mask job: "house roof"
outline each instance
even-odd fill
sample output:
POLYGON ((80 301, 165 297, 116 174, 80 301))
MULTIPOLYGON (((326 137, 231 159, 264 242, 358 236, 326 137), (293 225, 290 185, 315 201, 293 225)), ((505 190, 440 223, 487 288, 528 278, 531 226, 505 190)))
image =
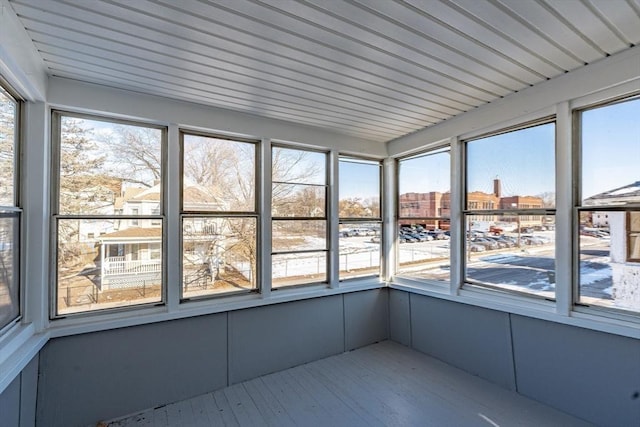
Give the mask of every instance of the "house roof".
POLYGON ((123 240, 130 241, 139 239, 144 241, 149 240, 160 240, 162 236, 162 229, 159 227, 149 227, 145 228, 141 227, 132 227, 102 235, 97 240, 104 241, 123 240))
POLYGON ((611 205, 633 203, 640 203, 640 180, 626 185, 594 195, 584 200, 584 204, 588 206, 591 205, 605 205, 603 204, 611 205))

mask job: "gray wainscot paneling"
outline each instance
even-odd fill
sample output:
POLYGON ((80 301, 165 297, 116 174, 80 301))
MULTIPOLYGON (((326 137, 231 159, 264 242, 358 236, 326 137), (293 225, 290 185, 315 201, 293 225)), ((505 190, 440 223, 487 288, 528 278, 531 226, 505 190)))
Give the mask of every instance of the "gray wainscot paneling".
POLYGON ((402 291, 391 289, 389 289, 389 316, 390 338, 392 340, 406 346, 411 346, 411 331, 410 314, 409 293, 402 291))
POLYGON ((389 317, 389 312, 388 293, 387 289, 377 289, 375 290, 363 291, 345 294, 344 295, 345 339, 345 350, 349 351, 357 348, 388 339, 389 333, 388 321, 389 317))
POLYGON ((233 384, 262 375, 278 371, 340 353, 344 351, 343 295, 332 296, 235 311, 229 313, 229 383, 233 384))
POLYGON ((20 375, 18 375, 4 391, 0 395, 0 427, 14 427, 19 426, 20 418, 20 375))
POLYGON ((219 314, 52 339, 40 352, 40 370, 41 374, 38 390, 37 424, 42 426, 53 427, 87 426, 103 420, 187 398, 226 386, 227 374, 226 322, 227 314, 219 314))
POLYGON ((20 427, 27 427, 34 426, 36 421, 36 407, 38 380, 39 358, 37 354, 21 372, 21 392, 20 415, 20 427))
POLYGON ((36 409, 36 398, 38 374, 38 356, 36 355, 4 391, 0 395, 0 427, 31 427, 35 425, 36 409))
POLYGON ((514 371, 510 335, 509 314, 473 306, 414 294, 410 294, 412 343, 414 348, 459 368, 511 390, 515 390, 514 371))
POLYGON ((518 390, 522 394, 601 426, 640 426, 640 340, 520 316, 512 315, 513 342, 518 390))

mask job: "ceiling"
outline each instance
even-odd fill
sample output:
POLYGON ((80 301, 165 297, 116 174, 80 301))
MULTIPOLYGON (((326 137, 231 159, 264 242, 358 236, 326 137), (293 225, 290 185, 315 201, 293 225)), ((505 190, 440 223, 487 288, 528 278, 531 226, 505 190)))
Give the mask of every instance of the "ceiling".
POLYGON ((316 126, 376 141, 389 141, 447 119, 638 44, 640 40, 640 0, 200 0, 8 0, 40 54, 50 76, 63 77, 251 113, 257 115, 316 126))

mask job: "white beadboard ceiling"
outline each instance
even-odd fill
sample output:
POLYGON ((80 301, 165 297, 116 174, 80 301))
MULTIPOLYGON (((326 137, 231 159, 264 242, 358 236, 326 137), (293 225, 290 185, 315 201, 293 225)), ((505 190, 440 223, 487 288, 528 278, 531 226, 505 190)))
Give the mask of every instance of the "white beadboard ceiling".
POLYGON ((640 0, 165 0, 8 0, 44 61, 48 74, 256 114, 262 116, 311 125, 376 141, 389 141, 447 119, 638 44, 640 40, 640 0))

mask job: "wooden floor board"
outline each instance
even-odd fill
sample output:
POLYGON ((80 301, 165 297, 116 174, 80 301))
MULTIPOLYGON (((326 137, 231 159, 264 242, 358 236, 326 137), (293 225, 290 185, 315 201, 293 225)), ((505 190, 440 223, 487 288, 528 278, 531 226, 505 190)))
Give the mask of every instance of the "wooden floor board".
POLYGON ((370 426, 484 426, 488 427, 503 426, 589 426, 585 422, 517 394, 426 355, 389 341, 385 341, 353 351, 257 378, 187 400, 152 409, 109 422, 109 427, 130 427, 151 426, 166 427, 247 426, 347 426, 351 427, 370 426))

